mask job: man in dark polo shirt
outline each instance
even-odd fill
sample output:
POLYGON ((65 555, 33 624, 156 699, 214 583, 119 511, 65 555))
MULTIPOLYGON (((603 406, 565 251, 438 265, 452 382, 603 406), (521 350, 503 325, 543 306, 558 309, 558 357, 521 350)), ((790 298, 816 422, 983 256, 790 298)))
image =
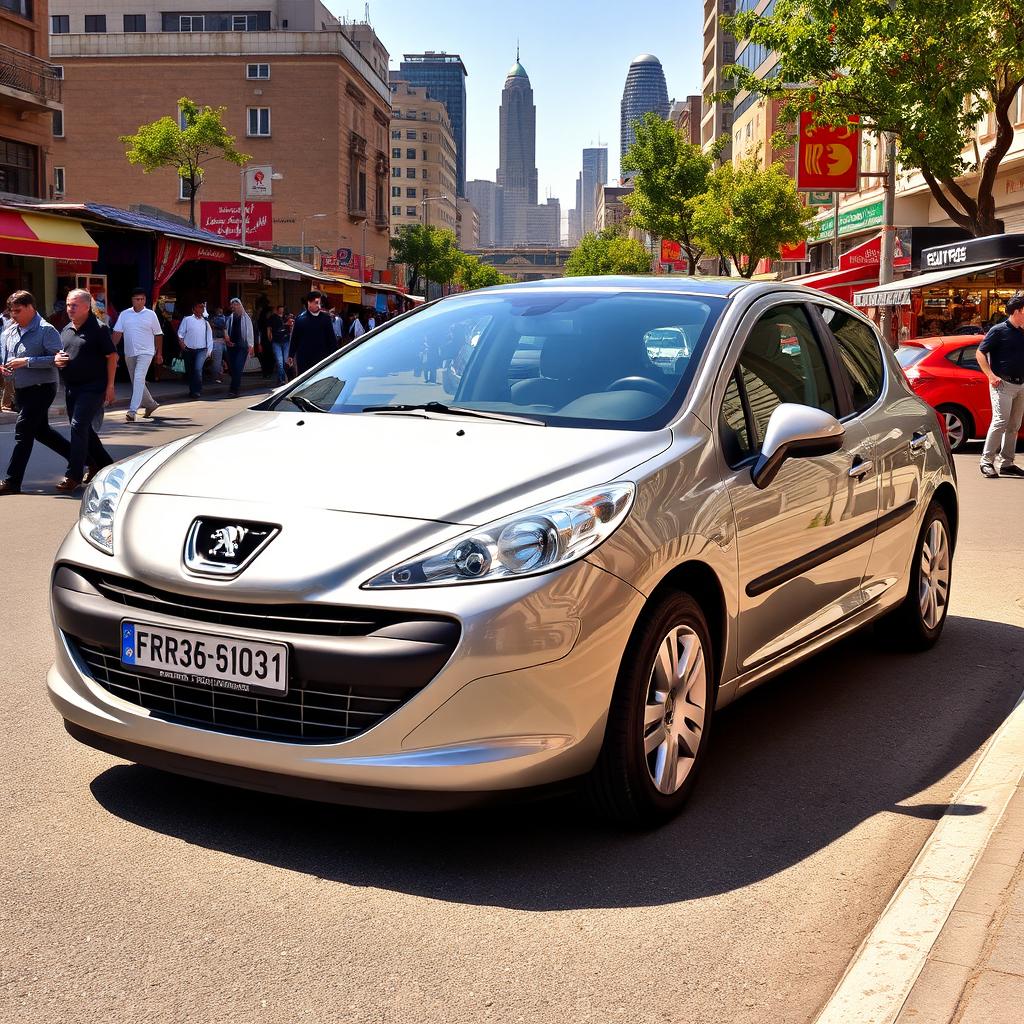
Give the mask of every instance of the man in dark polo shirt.
POLYGON ((69 292, 66 303, 70 323, 61 332, 62 351, 53 358, 65 386, 67 410, 71 426, 70 446, 71 450, 66 475, 56 486, 59 491, 69 493, 81 487, 87 462, 92 473, 112 463, 112 459, 102 444, 93 427, 94 418, 102 408, 113 403, 115 396, 114 380, 118 357, 108 328, 97 320, 91 309, 91 297, 88 291, 77 289, 69 292))
POLYGON ((978 364, 989 380, 992 411, 992 419, 981 458, 980 469, 983 475, 994 480, 997 476, 1024 477, 1024 470, 1014 465, 1017 436, 1024 418, 1024 294, 1017 293, 1005 305, 1007 320, 991 329, 979 347, 977 354, 978 364), (1000 462, 997 473, 995 462, 998 455, 1000 462))

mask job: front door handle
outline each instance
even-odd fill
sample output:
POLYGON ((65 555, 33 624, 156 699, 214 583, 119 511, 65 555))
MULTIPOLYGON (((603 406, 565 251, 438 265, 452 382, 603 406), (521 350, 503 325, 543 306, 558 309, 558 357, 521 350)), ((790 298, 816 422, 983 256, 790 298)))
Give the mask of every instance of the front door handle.
POLYGON ((859 456, 854 458, 852 466, 848 471, 848 476, 852 478, 860 478, 868 474, 871 470, 873 466, 873 461, 864 459, 859 456))

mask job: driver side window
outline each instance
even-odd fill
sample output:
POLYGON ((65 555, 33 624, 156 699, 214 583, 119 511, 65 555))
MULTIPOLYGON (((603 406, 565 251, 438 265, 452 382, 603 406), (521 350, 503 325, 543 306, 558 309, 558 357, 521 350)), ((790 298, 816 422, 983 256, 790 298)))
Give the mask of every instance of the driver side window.
POLYGON ((758 320, 749 333, 727 391, 719 418, 723 449, 731 466, 761 448, 770 417, 779 404, 790 403, 808 405, 837 416, 839 412, 834 389, 822 349, 801 305, 785 305, 772 308, 758 320))

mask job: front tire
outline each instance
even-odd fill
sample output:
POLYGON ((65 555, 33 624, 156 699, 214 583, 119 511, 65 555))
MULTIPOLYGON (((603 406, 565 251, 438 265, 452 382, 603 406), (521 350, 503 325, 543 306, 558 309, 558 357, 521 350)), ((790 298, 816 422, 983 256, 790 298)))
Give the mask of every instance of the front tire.
POLYGON ((713 650, 706 620, 697 602, 688 594, 671 593, 653 600, 645 609, 627 646, 612 699, 604 744, 588 782, 590 797, 604 815, 619 823, 635 827, 654 827, 674 817, 689 797, 706 754, 716 694, 713 650))
POLYGON ((900 605, 879 621, 879 631, 890 646, 908 651, 923 651, 933 646, 941 634, 947 614, 952 575, 952 539, 947 515, 939 502, 933 500, 927 511, 914 552, 907 595, 900 605))

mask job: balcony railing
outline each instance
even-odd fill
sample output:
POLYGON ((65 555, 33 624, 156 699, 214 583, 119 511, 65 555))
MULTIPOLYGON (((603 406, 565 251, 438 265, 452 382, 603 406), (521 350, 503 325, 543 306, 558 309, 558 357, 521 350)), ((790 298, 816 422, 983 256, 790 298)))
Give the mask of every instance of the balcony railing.
POLYGON ((58 109, 62 101, 62 78, 58 77, 59 69, 53 65, 25 52, 0 44, 0 89, 13 90, 26 94, 36 100, 38 105, 45 108, 58 109))

